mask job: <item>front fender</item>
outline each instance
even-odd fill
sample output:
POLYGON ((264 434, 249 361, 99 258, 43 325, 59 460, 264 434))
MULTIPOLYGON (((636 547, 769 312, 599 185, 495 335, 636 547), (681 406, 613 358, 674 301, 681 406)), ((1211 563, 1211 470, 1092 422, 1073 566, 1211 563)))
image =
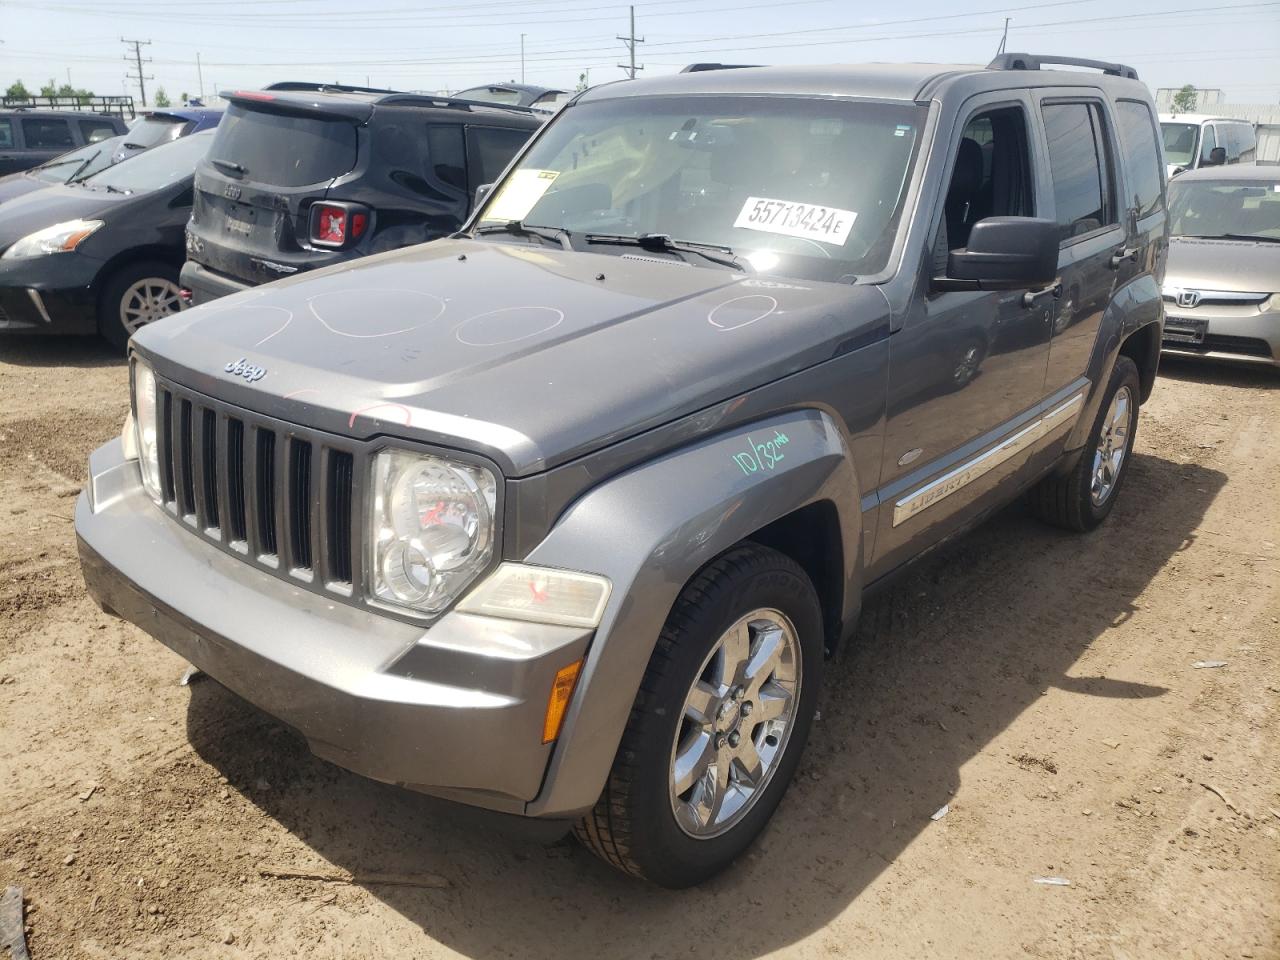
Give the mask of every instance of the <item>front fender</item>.
POLYGON ((570 816, 586 811, 597 801, 613 762, 632 704, 660 631, 682 587, 710 560, 766 525, 812 503, 831 501, 839 518, 844 565, 846 614, 856 613, 861 563, 859 489, 844 435, 826 414, 809 408, 762 420, 683 448, 606 481, 577 500, 527 559, 529 563, 601 573, 609 578, 614 588, 587 658, 543 787, 526 812, 536 816, 570 816))

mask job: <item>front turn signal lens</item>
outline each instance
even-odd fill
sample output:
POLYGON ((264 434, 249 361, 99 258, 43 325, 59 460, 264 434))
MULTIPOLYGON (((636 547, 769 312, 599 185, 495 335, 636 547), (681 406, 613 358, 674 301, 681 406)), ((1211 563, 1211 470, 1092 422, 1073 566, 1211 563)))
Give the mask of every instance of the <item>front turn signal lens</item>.
POLYGON ((559 670, 554 679, 549 697, 545 716, 542 743, 547 744, 554 742, 559 736, 567 708, 575 688, 583 661, 578 660, 559 670))

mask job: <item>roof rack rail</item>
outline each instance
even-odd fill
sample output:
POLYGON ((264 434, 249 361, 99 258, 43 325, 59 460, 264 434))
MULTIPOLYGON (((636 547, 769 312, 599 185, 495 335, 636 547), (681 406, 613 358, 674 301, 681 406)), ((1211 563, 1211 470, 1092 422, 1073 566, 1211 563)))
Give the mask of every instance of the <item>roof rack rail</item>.
POLYGON ((739 69, 762 66, 758 64, 732 64, 705 62, 696 63, 690 64, 681 69, 679 73, 691 73, 733 69, 739 69))
POLYGON ((407 104, 430 105, 449 108, 470 110, 475 107, 487 108, 527 114, 540 114, 544 112, 533 109, 532 107, 473 100, 442 95, 402 93, 397 92, 392 95, 384 98, 379 102, 385 105, 398 104, 407 104))
POLYGON ((261 89, 267 90, 282 91, 308 91, 321 92, 325 91, 371 93, 393 94, 402 92, 390 89, 332 83, 301 81, 278 81, 261 89))
POLYGON ((988 69, 999 70, 1040 70, 1043 65, 1063 65, 1097 69, 1108 75, 1137 80, 1138 75, 1135 69, 1124 64, 1081 58, 1021 53, 1006 53, 999 55, 988 64, 988 69))

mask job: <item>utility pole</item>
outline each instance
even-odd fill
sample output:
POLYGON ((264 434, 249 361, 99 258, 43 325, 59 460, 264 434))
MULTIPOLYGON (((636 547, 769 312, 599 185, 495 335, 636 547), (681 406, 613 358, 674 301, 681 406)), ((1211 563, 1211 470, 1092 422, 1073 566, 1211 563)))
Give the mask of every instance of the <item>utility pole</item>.
MULTIPOLYGON (((145 81, 155 77, 143 75, 143 62, 151 63, 151 58, 142 59, 140 46, 152 44, 150 40, 143 41, 134 39, 127 39, 122 37, 120 42, 133 45, 134 49, 132 57, 136 67, 136 76, 130 73, 129 78, 138 82, 141 98, 141 103, 143 107, 147 106, 145 87, 145 81)), ((127 61, 132 58, 127 53, 123 58, 127 61)))
POLYGON ((71 74, 70 69, 68 66, 66 69, 67 81, 68 85, 71 86, 71 74))
POLYGON ((521 33, 520 36, 521 62, 521 84, 525 83, 525 33, 521 33))
POLYGON ((997 53, 998 56, 1006 52, 1006 48, 1008 32, 1008 28, 1011 18, 1006 16, 1004 19, 1004 29, 1002 37, 997 53))
POLYGON ((642 65, 638 66, 636 62, 636 44, 645 42, 644 38, 635 36, 635 17, 634 6, 630 6, 630 31, 628 36, 619 36, 615 38, 621 40, 628 46, 630 57, 629 66, 624 64, 617 65, 622 69, 628 72, 629 79, 634 79, 637 71, 645 69, 642 65))
POLYGON ((202 72, 201 56, 198 51, 196 55, 199 91, 199 98, 203 104, 204 101, 204 90, 202 72))

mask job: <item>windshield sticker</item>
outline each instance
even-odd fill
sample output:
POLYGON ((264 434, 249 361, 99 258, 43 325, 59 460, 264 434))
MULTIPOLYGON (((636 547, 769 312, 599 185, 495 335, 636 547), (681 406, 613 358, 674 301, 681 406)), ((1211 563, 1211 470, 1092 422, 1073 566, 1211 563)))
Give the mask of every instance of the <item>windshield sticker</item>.
POLYGON ((784 458, 781 447, 790 442, 786 434, 776 430, 774 438, 761 442, 756 442, 749 434, 746 438, 750 451, 732 455, 732 458, 746 476, 764 470, 772 473, 784 458))
POLYGON ((559 171, 532 169, 516 170, 509 176, 494 200, 484 212, 482 219, 506 221, 522 220, 546 192, 559 175, 559 171))
POLYGON ((734 227, 819 241, 839 246, 844 244, 857 217, 856 212, 819 205, 750 196, 746 200, 734 223, 734 227))

